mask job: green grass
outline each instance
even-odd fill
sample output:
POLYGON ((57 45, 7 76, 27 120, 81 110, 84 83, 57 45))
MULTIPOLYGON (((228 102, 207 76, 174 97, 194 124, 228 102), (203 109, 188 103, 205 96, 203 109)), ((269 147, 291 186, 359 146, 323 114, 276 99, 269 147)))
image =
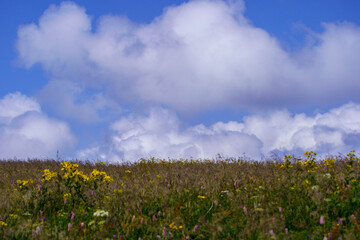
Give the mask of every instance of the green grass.
POLYGON ((324 239, 325 235, 329 239, 360 239, 360 223, 359 219, 360 199, 359 160, 353 151, 343 158, 316 160, 314 152, 306 152, 303 160, 285 155, 284 160, 258 162, 230 159, 219 161, 195 161, 191 160, 173 161, 153 159, 140 161, 136 163, 118 165, 99 163, 95 164, 83 162, 62 163, 51 160, 44 161, 36 160, 23 161, 7 160, 0 161, 0 239, 203 239, 324 239))

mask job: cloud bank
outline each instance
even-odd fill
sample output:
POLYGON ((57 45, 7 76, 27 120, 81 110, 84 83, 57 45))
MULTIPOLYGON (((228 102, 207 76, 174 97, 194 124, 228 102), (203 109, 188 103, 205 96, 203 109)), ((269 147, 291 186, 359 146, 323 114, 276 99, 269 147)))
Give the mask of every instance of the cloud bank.
POLYGON ((16 157, 21 159, 34 158, 45 158, 56 155, 57 150, 66 153, 74 149, 77 140, 66 123, 50 118, 41 112, 40 106, 35 100, 28 97, 17 92, 17 93, 8 94, 4 98, 0 99, 0 158, 5 159, 16 157))
MULTIPOLYGON (((21 26, 18 31, 17 48, 20 62, 27 68, 39 64, 50 77, 49 83, 39 93, 39 99, 63 117, 85 123, 100 121, 105 116, 100 112, 107 108, 123 113, 121 106, 137 109, 137 113, 124 114, 112 123, 105 142, 78 152, 79 158, 96 158, 112 161, 132 161, 142 157, 181 158, 211 158, 218 154, 236 157, 244 154, 254 157, 274 151, 293 152, 307 150, 336 153, 358 148, 360 127, 359 92, 360 67, 360 27, 349 22, 323 23, 323 32, 310 34, 313 42, 294 52, 286 51, 275 37, 254 25, 244 15, 245 9, 243 1, 197 0, 164 9, 160 16, 145 24, 135 23, 123 16, 102 16, 94 23, 84 8, 70 2, 50 6, 36 23, 21 26), (201 125, 185 126, 181 120, 181 116, 190 116, 224 108, 252 112, 248 116, 228 122, 218 122, 210 126, 201 125), (283 108, 302 108, 333 107, 328 112, 311 116, 304 114, 292 114, 283 108)), ((5 119, 24 110, 15 108, 14 113, 3 114, 5 119)), ((37 109, 38 105, 29 104, 28 109, 37 109)))
POLYGON ((285 51, 277 39, 264 30, 252 25, 243 15, 245 10, 242 1, 222 1, 198 0, 171 7, 165 9, 162 15, 147 24, 140 24, 132 22, 124 16, 101 16, 93 28, 91 18, 87 15, 85 9, 71 2, 64 2, 58 6, 52 5, 40 18, 38 24, 25 25, 19 28, 17 44, 19 59, 27 68, 39 63, 50 75, 52 79, 73 81, 82 86, 108 92, 107 95, 127 104, 143 103, 166 106, 181 113, 195 113, 224 107, 243 110, 314 105, 324 106, 360 100, 358 79, 360 78, 360 69, 357 65, 360 61, 360 27, 350 23, 323 23, 324 31, 320 33, 312 33, 314 43, 294 53, 285 51))
POLYGON ((99 159, 113 162, 130 161, 135 161, 143 157, 148 158, 152 157, 177 159, 182 158, 207 159, 213 159, 219 154, 224 157, 239 157, 244 156, 260 160, 261 154, 268 156, 273 152, 300 154, 310 150, 325 154, 332 154, 345 153, 354 149, 359 150, 360 132, 360 105, 351 103, 332 109, 328 112, 311 116, 304 114, 291 114, 287 111, 277 111, 265 116, 255 115, 246 116, 242 121, 218 122, 210 126, 199 125, 183 128, 177 116, 171 111, 164 109, 152 109, 148 115, 124 117, 111 125, 111 134, 104 145, 83 150, 78 153, 80 158, 99 159))

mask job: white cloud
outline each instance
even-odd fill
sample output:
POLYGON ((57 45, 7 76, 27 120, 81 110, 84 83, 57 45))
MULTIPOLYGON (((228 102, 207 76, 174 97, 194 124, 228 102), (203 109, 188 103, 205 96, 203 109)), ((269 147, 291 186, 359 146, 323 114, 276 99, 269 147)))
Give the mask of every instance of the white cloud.
POLYGON ((3 123, 9 123, 13 118, 23 114, 29 111, 41 112, 40 106, 35 100, 27 97, 18 92, 15 93, 6 95, 3 99, 0 100, 0 124, 3 123))
POLYGON ((109 137, 104 145, 82 150, 78 153, 81 158, 98 159, 116 162, 123 161, 135 161, 143 157, 148 158, 152 157, 165 158, 215 158, 217 154, 227 157, 241 157, 244 153, 248 157, 260 159, 261 154, 269 156, 272 151, 279 151, 284 153, 301 154, 305 151, 312 150, 321 154, 332 154, 345 153, 353 149, 360 150, 358 144, 360 137, 360 105, 351 103, 331 110, 323 114, 317 114, 313 116, 308 116, 304 114, 297 114, 293 116, 288 111, 279 111, 263 116, 256 115, 246 116, 242 122, 231 121, 227 123, 219 122, 207 127, 202 124, 184 128, 175 114, 169 110, 154 108, 147 116, 131 116, 123 118, 111 125, 109 137))
POLYGON ((360 68, 356 67, 360 59, 360 27, 349 23, 324 23, 324 32, 313 34, 316 43, 308 46, 293 54, 284 50, 276 39, 264 30, 254 26, 243 15, 245 9, 243 1, 220 1, 198 0, 165 9, 162 15, 156 18, 150 24, 137 24, 124 17, 112 16, 103 16, 98 21, 96 29, 91 29, 91 19, 82 8, 71 2, 63 3, 59 6, 51 6, 40 19, 38 24, 25 25, 19 28, 17 46, 20 61, 28 68, 38 63, 56 79, 65 79, 79 83, 86 88, 94 88, 105 90, 118 100, 125 104, 144 103, 166 106, 182 113, 192 113, 225 107, 243 110, 313 105, 320 106, 332 106, 340 102, 360 100, 358 79, 360 78, 360 68))
POLYGON ((66 123, 53 119, 49 118, 41 112, 40 106, 35 100, 28 97, 17 92, 13 94, 9 94, 0 100, 0 158, 11 158, 15 157, 24 159, 37 157, 44 158, 55 156, 57 150, 63 153, 73 150, 76 140, 70 129, 66 123))
POLYGON ((67 81, 52 80, 44 87, 40 90, 37 96, 42 105, 42 106, 52 108, 55 115, 66 119, 73 120, 83 123, 98 123, 96 122, 107 120, 107 118, 113 114, 120 114, 122 110, 118 103, 110 99, 100 92, 90 93, 86 92, 85 89, 76 84, 75 82, 67 81))
POLYGON ((177 6, 166 8, 162 15, 147 24, 135 23, 123 16, 103 16, 97 20, 96 28, 92 30, 91 19, 82 8, 70 2, 50 7, 41 17, 38 24, 25 25, 19 28, 17 46, 20 61, 28 68, 39 63, 52 79, 38 96, 62 116, 84 122, 88 119, 98 119, 103 116, 98 112, 106 108, 116 108, 121 104, 142 110, 155 106, 148 114, 131 114, 112 124, 109 131, 110 136, 104 144, 80 151, 79 156, 83 157, 107 159, 112 161, 133 160, 143 157, 179 158, 184 157, 204 158, 213 157, 218 153, 230 156, 238 156, 244 153, 251 157, 277 150, 284 151, 294 151, 311 150, 323 152, 342 152, 355 148, 360 140, 359 105, 353 103, 313 116, 302 114, 293 115, 286 111, 269 111, 297 106, 304 108, 339 105, 350 101, 355 102, 360 101, 358 81, 360 77, 360 27, 351 23, 323 23, 323 33, 310 33, 314 41, 293 54, 282 48, 277 39, 264 30, 254 26, 244 16, 245 7, 243 1, 195 0, 177 6), (188 115, 221 108, 259 111, 240 120, 225 123, 220 122, 210 125, 184 126, 174 112, 188 115), (102 92, 96 97, 87 91, 102 92))

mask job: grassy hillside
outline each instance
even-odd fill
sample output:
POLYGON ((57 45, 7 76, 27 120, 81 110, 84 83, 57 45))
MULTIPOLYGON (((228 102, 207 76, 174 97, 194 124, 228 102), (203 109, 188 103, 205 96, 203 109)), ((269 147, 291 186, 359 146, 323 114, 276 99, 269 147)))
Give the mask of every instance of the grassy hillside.
POLYGON ((360 239, 360 223, 359 219, 360 199, 360 162, 353 151, 344 158, 316 160, 316 153, 306 152, 301 160, 287 155, 283 160, 261 162, 238 160, 208 161, 167 161, 155 159, 143 160, 133 164, 109 165, 102 163, 93 164, 89 163, 29 160, 30 161, 0 161, 0 239, 7 239, 325 239, 339 239, 360 239))

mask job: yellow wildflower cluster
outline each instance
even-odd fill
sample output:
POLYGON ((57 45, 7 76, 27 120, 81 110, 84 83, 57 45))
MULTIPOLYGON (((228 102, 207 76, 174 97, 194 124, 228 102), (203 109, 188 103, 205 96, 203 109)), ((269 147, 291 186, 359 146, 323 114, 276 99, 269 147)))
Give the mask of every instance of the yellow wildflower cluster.
POLYGON ((347 167, 352 168, 353 164, 357 161, 359 162, 359 158, 357 156, 356 158, 355 151, 356 150, 353 150, 349 152, 345 158, 345 161, 347 165, 347 167))
POLYGON ((27 180, 18 180, 16 181, 19 186, 20 189, 27 189, 29 186, 30 185, 34 183, 34 180, 33 179, 29 179, 27 180))
POLYGON ((107 182, 109 183, 113 181, 113 179, 109 176, 105 173, 107 172, 101 172, 96 169, 93 169, 93 170, 90 175, 90 179, 94 180, 98 180, 97 179, 104 181, 102 182, 107 182))
POLYGON ((59 210, 61 211, 58 211, 57 216, 59 217, 63 217, 67 214, 62 210, 59 210))
POLYGON ((198 198, 201 199, 205 199, 207 197, 199 195, 198 194, 198 198))
POLYGON ((336 163, 336 159, 334 158, 328 158, 323 161, 324 166, 326 166, 330 168, 333 168, 334 166, 335 161, 336 163))
POLYGON ((116 194, 120 194, 123 193, 123 190, 119 189, 114 189, 114 193, 116 194))
POLYGON ((78 164, 74 164, 69 162, 64 162, 66 161, 62 162, 61 161, 61 166, 62 164, 63 168, 61 168, 61 171, 69 172, 73 172, 76 171, 79 166, 78 164))
POLYGON ((70 199, 71 197, 71 193, 65 193, 64 196, 65 199, 70 199))
POLYGON ((279 165, 278 164, 279 168, 287 167, 285 168, 292 168, 293 166, 291 163, 292 156, 288 155, 285 155, 283 159, 284 159, 285 162, 279 165))
POLYGON ((0 227, 6 227, 7 225, 8 224, 3 221, 0 221, 0 227))
POLYGON ((71 179, 76 178, 80 180, 80 179, 84 181, 85 182, 89 180, 89 177, 81 171, 80 172, 77 168, 80 166, 78 164, 67 162, 63 162, 60 164, 64 167, 60 170, 65 172, 63 178, 66 179, 71 179))
POLYGON ((48 169, 44 169, 44 174, 42 176, 41 182, 50 181, 52 180, 50 179, 57 177, 57 173, 55 172, 53 172, 48 169))
POLYGON ((63 162, 60 164, 64 167, 61 170, 65 172, 63 177, 65 178, 63 179, 73 179, 80 180, 84 182, 86 182, 90 180, 100 180, 104 182, 108 182, 109 183, 113 181, 113 179, 104 172, 101 172, 96 169, 93 169, 93 170, 88 177, 83 171, 78 170, 79 165, 77 164, 67 162, 63 162))
POLYGON ((176 230, 184 228, 182 227, 184 226, 179 225, 181 226, 176 226, 174 222, 172 222, 169 226, 170 228, 176 230))

